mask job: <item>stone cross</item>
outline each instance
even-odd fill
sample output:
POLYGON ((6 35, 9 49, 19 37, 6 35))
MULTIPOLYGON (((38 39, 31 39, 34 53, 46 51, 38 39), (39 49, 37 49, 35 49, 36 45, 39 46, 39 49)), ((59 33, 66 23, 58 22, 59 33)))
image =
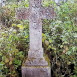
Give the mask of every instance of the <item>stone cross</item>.
POLYGON ((28 58, 24 64, 24 66, 22 68, 22 77, 50 77, 50 66, 49 68, 48 63, 45 59, 43 55, 42 40, 42 19, 53 19, 55 15, 54 9, 49 7, 42 7, 42 3, 41 5, 42 1, 41 3, 42 0, 30 0, 29 3, 29 8, 20 8, 16 10, 16 16, 17 18, 22 20, 22 19, 26 20, 27 18, 29 21, 29 26, 30 40, 30 47, 28 53, 28 58), (40 71, 44 72, 42 73, 42 75, 40 71), (38 67, 40 68, 37 68, 38 67))

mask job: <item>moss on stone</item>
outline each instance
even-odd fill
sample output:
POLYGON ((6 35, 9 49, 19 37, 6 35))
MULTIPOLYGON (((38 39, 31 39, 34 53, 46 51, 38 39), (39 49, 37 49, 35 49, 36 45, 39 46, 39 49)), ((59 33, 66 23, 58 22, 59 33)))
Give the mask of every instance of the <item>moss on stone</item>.
POLYGON ((50 60, 46 54, 44 54, 44 57, 47 62, 48 62, 48 66, 52 65, 50 64, 50 60))

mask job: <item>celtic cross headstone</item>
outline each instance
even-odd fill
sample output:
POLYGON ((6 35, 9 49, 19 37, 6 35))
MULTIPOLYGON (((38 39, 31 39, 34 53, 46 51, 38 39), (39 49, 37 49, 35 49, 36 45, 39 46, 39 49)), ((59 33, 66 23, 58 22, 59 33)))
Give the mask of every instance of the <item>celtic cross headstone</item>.
POLYGON ((28 57, 26 61, 23 65, 22 68, 22 77, 50 77, 51 75, 50 76, 51 70, 49 65, 48 67, 48 63, 45 59, 43 55, 42 40, 42 19, 53 19, 55 15, 54 10, 53 8, 47 7, 43 8, 45 7, 42 7, 41 2, 43 0, 29 0, 29 8, 21 8, 17 9, 16 13, 16 17, 19 19, 24 19, 24 20, 28 19, 29 21, 29 26, 30 40, 30 45, 28 53, 28 57))

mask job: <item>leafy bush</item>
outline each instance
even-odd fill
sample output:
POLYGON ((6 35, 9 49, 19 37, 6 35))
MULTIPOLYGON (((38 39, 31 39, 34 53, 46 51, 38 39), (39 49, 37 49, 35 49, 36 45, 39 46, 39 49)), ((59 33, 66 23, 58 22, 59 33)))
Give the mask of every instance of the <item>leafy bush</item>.
POLYGON ((1 76, 5 75, 5 77, 18 77, 19 75, 17 73, 18 69, 20 72, 20 68, 19 68, 22 64, 22 62, 24 58, 27 54, 28 48, 28 44, 29 40, 27 39, 29 38, 28 34, 29 36, 28 31, 28 27, 26 24, 23 28, 23 25, 18 24, 16 27, 18 27, 18 29, 14 29, 15 27, 15 26, 13 23, 13 27, 9 28, 4 28, 0 30, 0 65, 1 69, 0 67, 0 72, 2 72, 0 75, 3 75, 1 76), (26 27, 26 31, 25 29, 26 27))
MULTIPOLYGON (((55 2, 52 2, 51 0, 47 2, 44 0, 43 5, 44 7, 53 6, 55 7, 56 14, 57 14, 56 18, 52 20, 43 20, 43 35, 42 33, 43 39, 42 37, 43 47, 45 52, 48 56, 50 58, 51 66, 52 77, 77 77, 77 44, 77 14, 77 10, 76 8, 77 4, 76 2, 72 3, 68 1, 67 2, 63 4, 63 2, 60 6, 56 6, 56 4, 51 4, 55 2)), ((10 19, 7 21, 8 25, 7 23, 6 26, 11 26, 8 28, 2 27, 2 29, 0 31, 0 75, 4 77, 18 77, 22 75, 20 75, 21 67, 22 63, 25 58, 26 56, 27 58, 27 54, 29 47, 29 30, 28 25, 29 25, 28 21, 24 21, 16 20, 14 16, 15 16, 15 8, 20 7, 27 7, 29 6, 28 2, 22 2, 22 5, 21 3, 15 4, 11 4, 11 3, 2 9, 2 11, 1 15, 2 14, 4 13, 4 16, 3 15, 4 20, 10 19), (5 11, 6 9, 6 12, 5 13, 3 11, 5 11), (8 17, 7 15, 8 12, 8 17), (10 23, 11 21, 11 24, 9 24, 10 23)))
POLYGON ((1 11, 0 10, 1 14, 0 15, 2 24, 5 26, 9 26, 7 27, 11 26, 12 22, 13 24, 13 18, 15 15, 15 13, 13 9, 10 9, 6 7, 4 7, 0 9, 1 11))
POLYGON ((46 20, 43 21, 43 45, 45 53, 48 54, 49 57, 51 61, 51 65, 52 71, 51 69, 52 73, 52 77, 76 77, 77 75, 76 68, 77 70, 77 59, 76 61, 77 57, 76 58, 77 54, 77 46, 76 48, 77 44, 77 27, 76 20, 77 16, 76 15, 77 11, 76 7, 77 3, 72 3, 68 1, 68 2, 65 3, 59 6, 54 6, 56 7, 56 11, 57 15, 56 19, 48 21, 46 20))

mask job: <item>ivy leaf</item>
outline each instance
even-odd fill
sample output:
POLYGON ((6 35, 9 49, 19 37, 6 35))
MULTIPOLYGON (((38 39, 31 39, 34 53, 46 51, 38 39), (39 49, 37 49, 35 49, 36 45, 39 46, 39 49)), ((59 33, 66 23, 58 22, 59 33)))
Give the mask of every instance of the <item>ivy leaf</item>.
POLYGON ((24 29, 23 25, 19 24, 16 26, 20 29, 24 29))
POLYGON ((5 63, 8 63, 9 61, 9 59, 7 57, 5 60, 5 63))

